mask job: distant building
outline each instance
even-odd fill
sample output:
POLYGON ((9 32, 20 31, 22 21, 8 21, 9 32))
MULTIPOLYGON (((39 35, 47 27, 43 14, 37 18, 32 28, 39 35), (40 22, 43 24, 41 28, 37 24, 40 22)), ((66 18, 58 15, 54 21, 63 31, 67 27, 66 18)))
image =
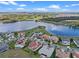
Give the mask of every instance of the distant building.
POLYGON ((75 16, 79 16, 79 14, 66 14, 62 13, 55 16, 58 17, 68 17, 75 16))

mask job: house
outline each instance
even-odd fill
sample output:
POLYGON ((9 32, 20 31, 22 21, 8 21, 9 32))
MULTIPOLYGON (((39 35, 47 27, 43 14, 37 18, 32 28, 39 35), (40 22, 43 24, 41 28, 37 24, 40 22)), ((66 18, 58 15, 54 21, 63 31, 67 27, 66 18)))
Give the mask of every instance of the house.
POLYGON ((69 58, 70 56, 70 49, 71 48, 62 46, 57 48, 56 49, 56 57, 59 58, 69 58))
POLYGON ((4 39, 1 35, 0 38, 0 43, 3 42, 4 39))
POLYGON ((42 39, 50 40, 49 39, 49 35, 45 34, 44 34, 39 37, 42 39))
POLYGON ((33 38, 44 39, 48 39, 49 37, 49 35, 40 33, 35 33, 30 37, 33 38))
POLYGON ((68 39, 62 39, 61 41, 63 42, 60 42, 64 45, 70 45, 70 40, 68 39))
POLYGON ((79 40, 77 39, 75 40, 72 41, 77 45, 75 46, 79 47, 79 40))
POLYGON ((42 34, 41 32, 39 33, 35 33, 31 36, 31 40, 33 41, 37 40, 35 41, 41 41, 42 43, 46 40, 49 40, 49 35, 45 34, 42 34))
POLYGON ((47 44, 49 43, 45 41, 48 40, 49 42, 49 38, 50 36, 46 34, 42 34, 41 32, 39 33, 34 33, 31 37, 32 42, 33 41, 37 41, 41 43, 42 44, 47 44))
POLYGON ((56 17, 70 17, 75 16, 79 16, 79 14, 68 14, 60 13, 62 14, 57 14, 56 17))
POLYGON ((41 43, 36 41, 32 41, 29 45, 28 48, 32 50, 32 51, 36 51, 37 50, 41 47, 42 47, 42 44, 41 43))
POLYGON ((33 38, 38 38, 39 39, 42 34, 41 32, 39 33, 32 33, 34 34, 30 37, 33 38))
POLYGON ((25 45, 25 39, 21 39, 23 38, 19 39, 16 41, 15 47, 18 48, 23 48, 25 45))
POLYGON ((18 37, 20 38, 25 37, 25 32, 18 32, 18 37))
POLYGON ((55 36, 50 36, 49 40, 55 43, 57 43, 59 40, 59 38, 55 36))
POLYGON ((0 42, 0 52, 3 52, 9 49, 8 44, 2 42, 1 44, 0 42))
POLYGON ((0 43, 3 42, 8 43, 10 41, 4 38, 6 37, 5 34, 5 33, 1 33, 0 36, 0 43))
POLYGON ((40 57, 46 57, 44 58, 49 57, 47 58, 51 57, 53 52, 54 52, 55 46, 51 45, 53 46, 46 45, 42 45, 44 46, 39 50, 40 57))
POLYGON ((6 39, 7 37, 9 41, 11 41, 15 39, 14 34, 15 33, 5 33, 6 37, 6 39))
POLYGON ((79 58, 79 48, 73 48, 72 53, 73 58, 79 58))

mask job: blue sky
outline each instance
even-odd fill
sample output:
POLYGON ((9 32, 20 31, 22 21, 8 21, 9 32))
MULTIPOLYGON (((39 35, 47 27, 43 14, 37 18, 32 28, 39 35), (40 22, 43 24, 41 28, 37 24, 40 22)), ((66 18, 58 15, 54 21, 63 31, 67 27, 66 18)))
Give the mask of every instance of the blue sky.
POLYGON ((3 12, 68 12, 66 11, 71 12, 79 12, 79 1, 0 1, 0 11, 3 12))

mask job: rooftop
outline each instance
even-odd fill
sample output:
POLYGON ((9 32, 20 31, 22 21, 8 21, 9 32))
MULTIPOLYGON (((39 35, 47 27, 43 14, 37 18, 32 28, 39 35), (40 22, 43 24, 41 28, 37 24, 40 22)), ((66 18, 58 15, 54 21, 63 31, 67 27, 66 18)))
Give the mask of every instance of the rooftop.
POLYGON ((70 52, 68 48, 66 47, 59 47, 61 48, 56 48, 56 57, 61 58, 69 58, 70 56, 70 52))
POLYGON ((41 43, 36 41, 32 41, 29 45, 29 46, 27 47, 33 51, 35 51, 39 49, 42 45, 41 43))
POLYGON ((52 53, 54 52, 55 46, 53 46, 53 45, 49 47, 48 45, 43 45, 43 47, 39 50, 39 54, 43 54, 47 56, 47 57, 51 57, 52 53))

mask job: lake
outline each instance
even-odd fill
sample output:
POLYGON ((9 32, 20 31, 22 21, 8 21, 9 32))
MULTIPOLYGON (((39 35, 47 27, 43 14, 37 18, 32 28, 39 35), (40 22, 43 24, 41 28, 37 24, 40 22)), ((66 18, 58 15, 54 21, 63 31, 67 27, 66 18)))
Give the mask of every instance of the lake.
POLYGON ((5 32, 12 32, 21 31, 28 30, 39 26, 38 25, 36 22, 32 21, 22 21, 20 22, 10 23, 6 24, 8 23, 4 24, 0 24, 0 32, 4 33, 5 32))
POLYGON ((52 34, 62 36, 79 36, 79 29, 77 28, 73 28, 65 26, 60 25, 56 25, 42 22, 28 21, 23 21, 19 22, 11 23, 6 24, 8 23, 4 24, 1 23, 0 26, 0 32, 4 33, 7 32, 11 32, 22 31, 27 30, 40 26, 45 26, 47 31, 52 34))

